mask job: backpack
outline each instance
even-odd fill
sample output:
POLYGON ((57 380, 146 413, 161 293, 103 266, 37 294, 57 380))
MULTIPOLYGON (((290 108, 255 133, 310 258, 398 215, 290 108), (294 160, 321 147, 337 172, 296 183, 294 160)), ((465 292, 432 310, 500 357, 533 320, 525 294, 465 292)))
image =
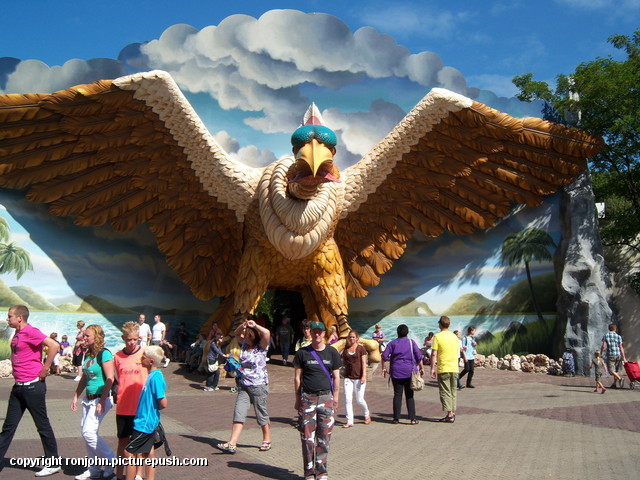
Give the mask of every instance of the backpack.
MULTIPOLYGON (((113 383, 111 387, 111 393, 112 399, 114 404, 117 404, 118 384, 117 380, 114 374, 114 379, 113 383)), ((105 378, 104 372, 102 369, 103 361, 102 363, 102 358, 104 351, 108 351, 111 353, 108 349, 105 348, 99 352, 96 358, 97 363, 101 368, 103 379, 104 382, 105 378)), ((115 369, 114 372, 115 375, 115 369)))
POLYGON ((563 360, 562 369, 563 374, 568 375, 575 375, 575 365, 574 358, 571 352, 565 352, 562 357, 563 360))

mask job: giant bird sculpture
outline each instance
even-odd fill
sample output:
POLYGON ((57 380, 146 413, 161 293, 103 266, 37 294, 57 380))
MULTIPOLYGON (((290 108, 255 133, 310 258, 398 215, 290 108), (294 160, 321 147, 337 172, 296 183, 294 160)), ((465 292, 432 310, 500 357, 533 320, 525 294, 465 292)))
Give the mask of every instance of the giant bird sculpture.
POLYGON ((232 160, 217 144, 168 73, 156 71, 78 86, 50 94, 0 95, 0 187, 26 190, 29 201, 48 203, 51 215, 74 216, 76 225, 110 224, 121 233, 146 222, 170 265, 198 298, 226 297, 213 317, 228 331, 234 314, 252 312, 266 288, 301 291, 308 317, 316 316, 329 326, 336 323, 342 337, 349 330, 347 296, 363 297, 403 253, 415 230, 433 238, 447 231, 460 235, 491 227, 516 204, 536 205, 562 185, 567 185, 599 149, 599 141, 583 132, 533 118, 517 119, 444 89, 432 89, 395 128, 356 164, 339 172, 334 162, 335 136, 313 107, 292 137, 293 153, 263 168, 252 168, 232 160))

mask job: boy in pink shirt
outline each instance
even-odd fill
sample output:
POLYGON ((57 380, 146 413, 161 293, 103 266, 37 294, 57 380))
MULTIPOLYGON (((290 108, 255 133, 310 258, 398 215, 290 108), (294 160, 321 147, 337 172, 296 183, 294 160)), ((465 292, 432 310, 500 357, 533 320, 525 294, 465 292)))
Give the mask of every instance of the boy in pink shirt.
MULTIPOLYGON (((29 411, 40 435, 46 458, 58 457, 57 442, 48 418, 46 404, 46 388, 44 380, 48 374, 52 362, 59 349, 59 344, 28 323, 29 309, 22 305, 14 305, 8 311, 7 324, 16 331, 11 341, 11 359, 15 383, 10 395, 4 423, 0 437, 0 461, 4 456, 10 445, 25 408, 29 411), (43 347, 47 347, 47 355, 43 365, 42 358, 43 347)), ((57 473, 61 470, 59 466, 52 465, 37 472, 34 476, 41 477, 57 473)))

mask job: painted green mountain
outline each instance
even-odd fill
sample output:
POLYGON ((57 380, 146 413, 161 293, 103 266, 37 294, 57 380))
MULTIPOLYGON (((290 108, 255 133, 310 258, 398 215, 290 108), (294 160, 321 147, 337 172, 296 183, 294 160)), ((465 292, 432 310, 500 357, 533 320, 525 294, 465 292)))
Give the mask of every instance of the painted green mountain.
POLYGON ((29 306, 29 304, 11 289, 0 279, 0 307, 8 308, 12 306, 21 304, 29 306))
POLYGON ((434 316, 435 315, 428 305, 424 302, 415 300, 415 297, 407 297, 407 298, 395 305, 387 312, 383 316, 404 317, 434 316))
POLYGON ((57 306, 57 309, 62 312, 74 313, 78 311, 80 307, 81 306, 71 303, 64 303, 57 306))
POLYGON ((451 305, 447 308, 444 314, 449 316, 466 315, 475 315, 480 309, 487 308, 491 308, 496 302, 483 296, 482 294, 476 293, 468 293, 461 296, 451 305))
MULTIPOLYGON (((535 313, 527 280, 523 279, 510 287, 502 298, 491 306, 486 307, 482 307, 475 313, 479 315, 494 315, 520 313, 535 313)), ((555 312, 557 299, 556 280, 554 271, 538 275, 532 277, 533 286, 538 303, 542 312, 555 312)))
POLYGON ((121 307, 94 295, 89 295, 84 298, 82 303, 76 312, 83 313, 117 314, 135 314, 136 312, 126 308, 121 307))
POLYGON ((36 310, 53 311, 57 311, 57 307, 51 303, 31 288, 31 287, 25 286, 15 286, 9 288, 25 302, 27 303, 25 304, 36 310))

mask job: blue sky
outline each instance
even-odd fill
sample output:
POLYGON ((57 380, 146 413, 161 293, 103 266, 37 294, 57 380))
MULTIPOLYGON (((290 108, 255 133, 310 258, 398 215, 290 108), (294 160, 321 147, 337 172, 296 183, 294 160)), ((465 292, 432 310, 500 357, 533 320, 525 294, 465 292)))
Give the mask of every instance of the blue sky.
POLYGON ((104 78, 156 68, 170 71, 223 148, 249 164, 261 166, 288 152, 288 137, 309 101, 315 101, 323 111, 332 108, 331 123, 344 147, 336 159, 341 167, 354 162, 389 131, 408 110, 434 86, 446 87, 516 116, 539 116, 539 107, 513 100, 516 90, 510 80, 516 75, 533 71, 536 79, 552 82, 558 73, 570 74, 580 62, 616 52, 606 41, 614 33, 631 35, 640 23, 640 0, 555 0, 539 1, 500 0, 489 2, 451 1, 363 1, 343 2, 325 1, 239 2, 192 0, 179 1, 156 0, 96 2, 31 0, 28 8, 19 0, 3 1, 4 24, 0 32, 0 93, 48 92, 104 78), (258 22, 241 22, 237 14, 258 18, 272 9, 295 9, 304 13, 319 12, 332 15, 306 19, 302 25, 291 12, 266 15, 258 22), (219 52, 225 48, 237 50, 229 66, 219 52), (307 73, 289 81, 283 80, 306 68, 307 73))
POLYGON ((240 2, 193 0, 179 1, 155 0, 98 2, 31 0, 28 8, 19 0, 3 1, 4 24, 0 32, 0 93, 15 93, 52 91, 102 78, 112 78, 138 70, 157 68, 170 71, 212 132, 227 151, 231 150, 250 164, 263 165, 288 152, 288 135, 302 114, 302 105, 314 100, 323 111, 334 107, 332 121, 345 148, 338 162, 352 164, 378 140, 433 86, 446 87, 516 116, 539 115, 539 108, 513 100, 516 90, 510 80, 516 75, 533 71, 536 79, 552 82, 558 73, 570 74, 580 62, 616 52, 606 41, 614 33, 631 35, 640 23, 640 0, 554 0, 538 1, 500 0, 489 2, 451 1, 322 1, 240 2), (304 13, 321 12, 335 17, 308 18, 302 24, 290 13, 265 15, 260 22, 241 22, 235 14, 258 18, 271 9, 295 9, 304 13), (354 139, 344 124, 366 123, 367 136, 354 139), (225 71, 220 67, 228 61, 219 52, 225 49, 237 49, 225 71), (289 81, 283 78, 307 68, 307 73, 289 81), (12 59, 43 61, 49 68, 29 61, 19 65, 12 59), (378 99, 377 110, 371 106, 378 99))
POLYGON ((60 65, 72 58, 87 60, 95 57, 116 58, 126 44, 157 39, 167 27, 181 22, 199 29, 216 24, 231 14, 244 14, 256 17, 271 9, 287 8, 310 12, 323 12, 337 16, 354 31, 363 26, 371 26, 389 35, 412 52, 430 51, 439 55, 445 63, 459 69, 474 86, 487 88, 493 85, 500 94, 508 92, 510 78, 517 74, 532 70, 541 79, 550 80, 558 73, 570 73, 579 62, 612 52, 605 39, 613 33, 631 34, 638 27, 640 4, 639 0, 544 0, 536 2, 515 0, 483 2, 459 1, 357 1, 347 2, 325 1, 237 1, 185 0, 181 1, 153 0, 93 2, 66 0, 29 0, 27 9, 23 0, 3 0, 3 27, 0 31, 0 56, 41 60, 49 65, 60 65))
MULTIPOLYGON (((339 139, 338 162, 342 167, 355 162, 393 127, 434 85, 451 89, 516 116, 539 115, 539 106, 516 102, 511 77, 532 71, 536 79, 552 82, 557 74, 570 74, 579 63, 616 52, 606 41, 614 33, 631 35, 640 25, 640 0, 452 1, 300 1, 262 2, 137 0, 104 2, 32 0, 2 0, 3 26, 0 30, 0 93, 50 92, 77 84, 157 68, 170 71, 218 142, 231 155, 250 165, 264 166, 290 150, 289 137, 311 100, 318 104, 328 125, 336 130, 339 139)), ((23 279, 39 283, 53 295, 64 295, 44 273, 56 274, 53 263, 44 261, 38 275, 28 273, 23 279)), ((93 262, 113 266, 115 253, 93 262)), ((27 240, 28 234, 15 225, 14 234, 27 240)), ((488 296, 495 284, 484 286, 488 296)))

